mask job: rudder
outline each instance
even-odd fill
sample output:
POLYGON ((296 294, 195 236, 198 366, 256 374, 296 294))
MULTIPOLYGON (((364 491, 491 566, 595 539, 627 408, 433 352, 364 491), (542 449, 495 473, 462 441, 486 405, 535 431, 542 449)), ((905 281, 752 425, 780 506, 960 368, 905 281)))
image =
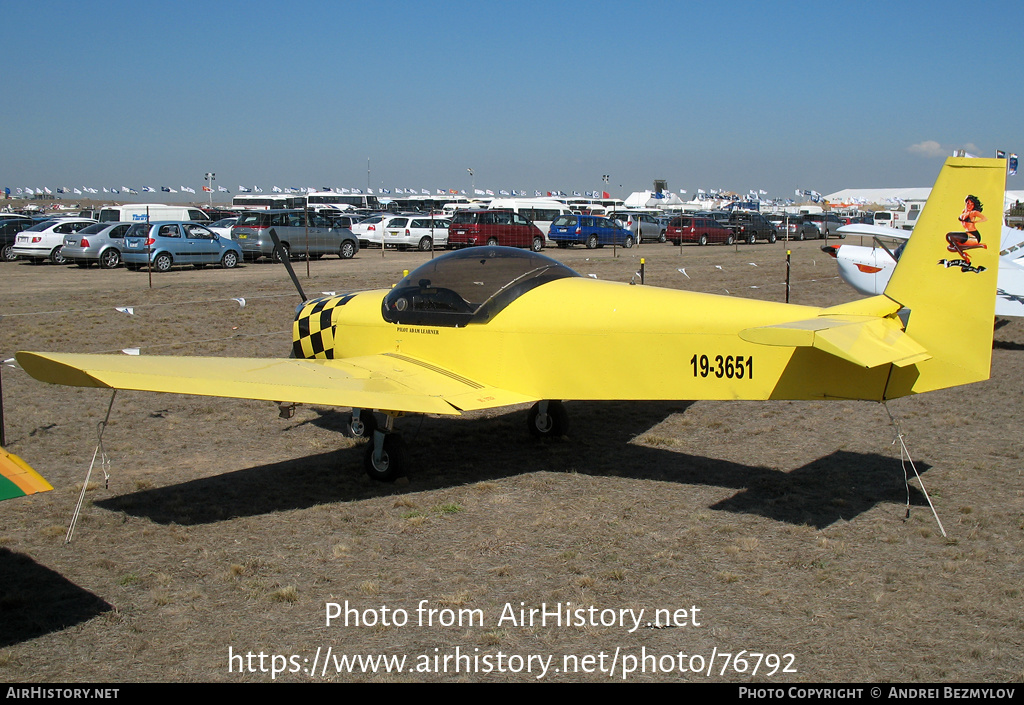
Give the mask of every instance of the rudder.
POLYGON ((886 399, 984 380, 990 375, 993 321, 1005 184, 1006 163, 1003 159, 947 158, 884 294, 908 310, 906 333, 931 353, 932 359, 904 368, 895 368, 886 389, 886 399))

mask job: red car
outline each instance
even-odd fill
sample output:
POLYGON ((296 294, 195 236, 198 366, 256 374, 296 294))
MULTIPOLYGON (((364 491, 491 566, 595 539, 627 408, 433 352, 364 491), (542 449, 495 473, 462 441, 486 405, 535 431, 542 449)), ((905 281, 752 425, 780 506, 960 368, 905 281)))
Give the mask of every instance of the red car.
POLYGON ((724 243, 728 245, 734 244, 735 236, 734 231, 710 217, 690 216, 672 217, 666 231, 666 239, 676 246, 683 242, 691 242, 703 245, 710 243, 724 243))
POLYGON ((481 245, 496 245, 518 247, 527 247, 538 253, 544 246, 544 235, 537 226, 524 217, 512 211, 500 210, 462 210, 455 213, 449 228, 448 247, 459 247, 481 245))

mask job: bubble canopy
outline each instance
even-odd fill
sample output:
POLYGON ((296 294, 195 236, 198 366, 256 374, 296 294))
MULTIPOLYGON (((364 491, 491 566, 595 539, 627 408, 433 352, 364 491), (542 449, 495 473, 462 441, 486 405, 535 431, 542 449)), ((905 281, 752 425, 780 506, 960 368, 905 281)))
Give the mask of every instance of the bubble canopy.
POLYGON ((557 261, 529 250, 505 247, 482 246, 465 248, 434 259, 420 266, 403 279, 382 301, 382 314, 385 321, 401 324, 456 327, 487 322, 520 296, 532 289, 553 280, 581 275, 557 261))

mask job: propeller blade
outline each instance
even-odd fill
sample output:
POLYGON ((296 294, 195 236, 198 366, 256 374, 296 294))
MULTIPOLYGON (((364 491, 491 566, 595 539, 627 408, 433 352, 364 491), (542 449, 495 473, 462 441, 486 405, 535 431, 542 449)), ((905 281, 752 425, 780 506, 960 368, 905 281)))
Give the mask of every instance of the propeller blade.
MULTIPOLYGON (((298 278, 293 269, 289 257, 281 257, 282 261, 286 268, 303 302, 308 300, 302 288, 298 278)), ((282 246, 275 229, 271 228, 269 233, 275 245, 275 251, 280 252, 286 251, 282 246)))

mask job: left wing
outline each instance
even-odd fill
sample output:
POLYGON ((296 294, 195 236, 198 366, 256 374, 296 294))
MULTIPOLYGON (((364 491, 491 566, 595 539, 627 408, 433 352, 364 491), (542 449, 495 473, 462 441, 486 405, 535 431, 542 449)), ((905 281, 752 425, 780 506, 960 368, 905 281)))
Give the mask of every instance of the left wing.
POLYGON ((456 415, 461 411, 491 408, 538 400, 532 397, 485 385, 428 362, 397 353, 389 353, 342 359, 292 359, 103 355, 19 352, 16 357, 20 366, 39 381, 64 385, 187 394, 421 413, 456 415))

